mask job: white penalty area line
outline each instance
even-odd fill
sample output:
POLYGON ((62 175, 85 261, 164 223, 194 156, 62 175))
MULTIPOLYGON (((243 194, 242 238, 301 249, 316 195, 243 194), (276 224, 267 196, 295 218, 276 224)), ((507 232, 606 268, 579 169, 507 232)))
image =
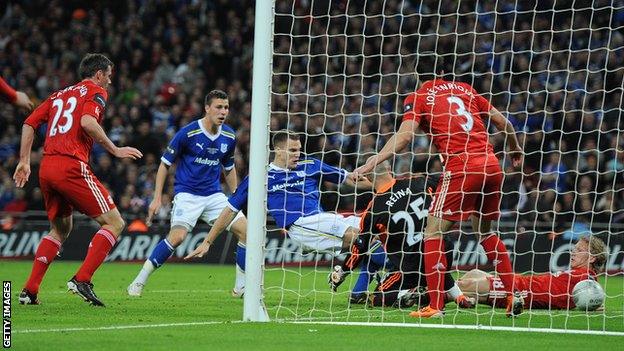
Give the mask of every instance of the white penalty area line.
POLYGON ((191 326, 197 326, 221 324, 227 324, 242 323, 242 321, 206 321, 202 322, 183 322, 177 323, 155 324, 126 325, 116 326, 89 327, 81 328, 65 328, 43 329, 37 329, 15 330, 12 332, 18 334, 39 333, 62 332, 71 332, 94 331, 122 330, 133 329, 165 328, 166 327, 191 326))
POLYGON ((522 332, 545 333, 574 334, 595 335, 624 336, 624 332, 588 330, 566 329, 531 328, 521 327, 490 326, 478 325, 454 325, 432 324, 410 323, 402 323, 390 322, 386 323, 378 322, 356 322, 306 321, 283 321, 283 323, 329 325, 356 326, 392 327, 424 328, 441 329, 475 330, 486 331, 501 331, 522 332))

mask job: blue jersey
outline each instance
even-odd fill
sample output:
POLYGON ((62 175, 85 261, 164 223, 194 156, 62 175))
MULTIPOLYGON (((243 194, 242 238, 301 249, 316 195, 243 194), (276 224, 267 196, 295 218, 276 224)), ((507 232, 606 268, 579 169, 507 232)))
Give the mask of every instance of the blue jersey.
POLYGON ((234 167, 235 134, 232 128, 226 125, 222 125, 216 135, 209 134, 198 119, 179 130, 171 141, 161 159, 162 162, 169 166, 177 161, 177 166, 175 175, 174 190, 176 194, 182 192, 200 196, 208 196, 222 191, 220 181, 221 167, 230 170, 234 167))
MULTIPOLYGON (((320 204, 320 196, 319 189, 321 180, 328 181, 338 184, 342 183, 346 179, 347 171, 326 164, 314 158, 310 158, 298 162, 296 168, 292 170, 285 169, 269 164, 267 202, 268 212, 275 220, 278 226, 282 228, 287 228, 299 218, 324 212, 320 204)), ((228 201, 231 209, 237 212, 241 210, 246 206, 248 198, 248 177, 245 177, 228 201)))

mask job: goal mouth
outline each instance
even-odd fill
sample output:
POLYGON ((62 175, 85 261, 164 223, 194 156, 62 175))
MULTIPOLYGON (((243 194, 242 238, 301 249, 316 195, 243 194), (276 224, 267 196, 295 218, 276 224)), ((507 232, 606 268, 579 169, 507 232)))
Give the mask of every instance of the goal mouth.
MULTIPOLYGON (((269 51, 270 78, 258 83, 258 89, 270 87, 270 96, 262 102, 270 110, 252 121, 252 127, 300 133, 303 160, 312 159, 348 172, 359 169, 390 141, 398 142, 402 123, 407 120, 419 122, 408 142, 389 157, 394 179, 421 174, 441 177, 439 188, 422 189, 424 196, 441 197, 449 165, 483 154, 495 154, 503 178, 499 188, 463 190, 457 224, 446 235, 452 258, 445 267, 457 281, 474 268, 494 276, 497 266, 490 261, 470 223, 470 214, 493 220, 491 230, 499 236, 511 258, 513 273, 526 277, 550 274, 555 279, 574 267, 585 267, 588 275, 596 274, 605 294, 604 307, 592 312, 574 309, 570 288, 523 287, 532 296, 541 294, 545 301, 527 304, 519 318, 507 319, 505 309, 483 303, 472 309, 459 309, 454 302, 448 302, 442 323, 408 317, 409 309, 371 307, 350 303, 352 289, 362 289, 358 282, 360 265, 334 293, 328 285, 327 274, 344 258, 321 250, 308 250, 309 243, 285 234, 271 223, 264 225, 262 301, 271 320, 285 322, 527 331, 620 335, 622 322, 624 234, 624 157, 622 83, 624 71, 617 63, 624 50, 624 8, 611 4, 520 3, 504 0, 484 3, 374 2, 332 2, 275 3, 270 14, 271 35, 256 44, 269 51), (458 124, 451 134, 467 135, 452 141, 432 123, 436 94, 446 97, 448 123, 458 124), (604 244, 604 254, 588 248, 586 262, 578 266, 578 243, 581 237, 599 238, 604 244), (491 110, 473 113, 481 105, 498 110, 514 129, 513 133, 496 125, 491 110), (522 163, 510 151, 513 143, 508 134, 515 134, 523 154, 522 163), (465 217, 461 206, 475 197, 479 201, 465 217), (480 136, 489 149, 475 150, 471 141, 480 136), (448 151, 459 143, 465 147, 459 154, 448 151), (604 263, 599 269, 592 263, 599 259, 604 263)), ((324 212, 361 216, 373 211, 367 207, 375 192, 338 184, 320 171, 318 188, 312 190, 324 212)), ((427 210, 427 206, 412 210, 407 203, 404 215, 389 216, 388 223, 401 223, 410 240, 422 241, 423 223, 409 219, 410 213, 427 210)), ((263 206, 250 206, 249 211, 272 215, 270 194, 263 193, 263 206)), ((465 174, 494 174, 484 166, 492 163, 490 158, 482 158, 481 169, 464 167, 465 174)), ((371 270, 369 293, 376 289, 375 273, 395 272, 384 265, 371 270)), ((436 217, 449 218, 457 213, 442 205, 432 209, 436 217)), ((273 147, 267 137, 255 146, 264 148, 267 163, 273 147)), ((303 206, 284 201, 284 213, 302 211, 303 206)), ((256 176, 270 183, 264 168, 256 176)), ((285 186, 285 199, 296 191, 285 186)), ((373 182, 381 175, 367 171, 373 182)), ((387 238, 374 234, 387 245, 387 238)))

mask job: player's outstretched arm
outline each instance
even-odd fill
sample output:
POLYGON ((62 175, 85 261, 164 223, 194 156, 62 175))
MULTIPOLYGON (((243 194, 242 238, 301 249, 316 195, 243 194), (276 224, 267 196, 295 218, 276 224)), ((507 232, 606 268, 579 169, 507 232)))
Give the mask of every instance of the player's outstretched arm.
POLYGON ((96 118, 90 115, 83 115, 80 122, 81 126, 89 136, 104 147, 109 152, 118 158, 131 158, 135 160, 140 158, 143 156, 141 152, 135 148, 129 147, 117 147, 107 136, 103 129, 98 122, 96 118))
POLYGON ((370 157, 364 165, 354 170, 354 173, 360 175, 371 172, 378 164, 390 158, 397 153, 402 151, 412 140, 417 127, 418 127, 418 123, 413 120, 404 120, 401 124, 399 129, 386 143, 382 149, 377 155, 370 157))
POLYGON ((184 256, 184 261, 192 258, 197 257, 201 258, 208 252, 211 245, 216 239, 227 227, 233 220, 236 216, 238 212, 234 211, 228 207, 225 207, 219 216, 216 220, 211 229, 202 243, 192 252, 185 257, 184 256))
POLYGON ((30 99, 26 93, 17 90, 16 94, 16 98, 13 104, 18 107, 24 109, 29 112, 33 110, 34 106, 34 104, 30 99))
POLYGON ((522 150, 519 145, 514 128, 510 121, 499 111, 496 108, 492 107, 489 112, 490 118, 498 130, 504 132, 506 139, 506 143, 509 147, 509 153, 512 158, 514 167, 519 167, 522 162, 522 150))
POLYGON ((151 226, 153 218, 162 205, 162 194, 164 186, 168 172, 168 167, 165 163, 161 161, 157 173, 155 181, 154 197, 149 206, 146 221, 145 221, 147 226, 151 226))
POLYGON ((21 188, 25 185, 29 178, 31 172, 30 167, 30 156, 33 142, 34 138, 34 128, 28 124, 24 124, 22 128, 21 144, 20 149, 20 159, 15 171, 13 178, 17 187, 21 188))
POLYGON ((16 91, 1 78, 0 79, 0 95, 4 96, 13 104, 18 107, 25 109, 30 112, 33 108, 34 104, 25 93, 20 91, 16 91))

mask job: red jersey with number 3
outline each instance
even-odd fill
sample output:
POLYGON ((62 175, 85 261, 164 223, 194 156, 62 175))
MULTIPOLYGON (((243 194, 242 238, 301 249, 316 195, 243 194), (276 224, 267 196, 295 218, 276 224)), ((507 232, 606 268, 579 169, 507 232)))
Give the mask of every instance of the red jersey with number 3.
POLYGON ((80 122, 83 115, 90 115, 94 117, 101 123, 103 119, 107 98, 107 91, 90 80, 84 80, 79 83, 54 93, 38 106, 24 122, 36 129, 42 124, 48 122, 44 147, 44 155, 62 155, 72 157, 84 162, 88 163, 91 150, 94 141, 83 129, 80 122))
POLYGON ((414 120, 431 137, 434 144, 445 159, 451 158, 455 155, 466 156, 465 163, 473 156, 481 156, 493 155, 493 148, 488 139, 489 137, 482 115, 489 112, 491 106, 489 102, 481 96, 468 84, 460 82, 453 82, 437 79, 423 83, 421 88, 407 97, 404 101, 404 107, 403 120, 414 120))

